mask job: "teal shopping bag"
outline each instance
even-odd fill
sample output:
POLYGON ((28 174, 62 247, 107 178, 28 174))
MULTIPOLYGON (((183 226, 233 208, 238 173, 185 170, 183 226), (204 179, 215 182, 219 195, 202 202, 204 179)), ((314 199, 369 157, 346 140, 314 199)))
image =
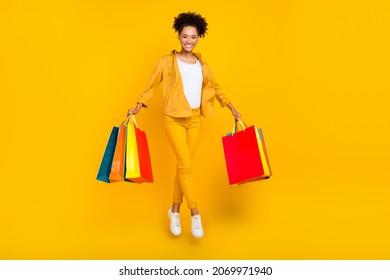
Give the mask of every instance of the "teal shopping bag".
POLYGON ((113 158, 115 151, 118 134, 119 128, 117 127, 113 127, 102 159, 98 173, 96 179, 105 182, 110 183, 109 175, 110 177, 110 175, 113 158))

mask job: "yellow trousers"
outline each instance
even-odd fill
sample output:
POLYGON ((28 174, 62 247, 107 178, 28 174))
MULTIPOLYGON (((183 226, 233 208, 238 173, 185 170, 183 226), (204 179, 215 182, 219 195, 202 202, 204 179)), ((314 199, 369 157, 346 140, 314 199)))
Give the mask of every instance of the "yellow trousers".
POLYGON ((184 195, 189 209, 197 207, 197 204, 195 196, 195 186, 192 171, 192 159, 196 149, 200 133, 201 119, 200 109, 193 109, 193 114, 191 117, 177 118, 165 115, 165 130, 169 141, 174 151, 177 162, 177 170, 174 182, 173 203, 177 203, 182 204, 184 195))

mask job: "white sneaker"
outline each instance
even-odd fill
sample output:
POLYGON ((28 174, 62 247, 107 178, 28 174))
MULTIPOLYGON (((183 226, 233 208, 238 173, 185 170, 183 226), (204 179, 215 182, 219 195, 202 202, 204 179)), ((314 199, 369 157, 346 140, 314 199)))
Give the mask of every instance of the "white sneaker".
POLYGON ((168 215, 170 219, 170 229, 172 234, 176 236, 179 236, 181 233, 180 216, 180 214, 176 212, 174 214, 171 210, 171 207, 168 211, 168 215))
POLYGON ((192 229, 191 227, 192 235, 196 238, 202 238, 204 235, 203 227, 202 226, 201 219, 200 215, 195 215, 191 217, 191 219, 192 229))

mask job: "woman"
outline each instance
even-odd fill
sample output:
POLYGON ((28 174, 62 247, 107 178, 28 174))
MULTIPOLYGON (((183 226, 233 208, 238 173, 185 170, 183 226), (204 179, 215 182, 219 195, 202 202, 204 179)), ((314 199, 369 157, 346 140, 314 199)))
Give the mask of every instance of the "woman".
POLYGON ((201 58, 200 54, 192 52, 200 39, 207 32, 207 22, 202 16, 196 13, 189 12, 179 14, 174 20, 173 29, 177 32, 181 47, 181 52, 174 51, 169 55, 161 57, 155 69, 145 90, 141 93, 136 107, 128 110, 128 114, 137 114, 143 107, 147 107, 154 93, 161 83, 164 97, 165 131, 175 153, 177 161, 177 171, 174 183, 173 200, 172 206, 168 211, 170 222, 170 229, 173 235, 177 236, 181 234, 180 216, 179 211, 184 196, 191 213, 191 227, 192 235, 196 238, 204 237, 204 233, 196 200, 191 161, 195 151, 201 126, 201 115, 205 117, 214 114, 213 105, 215 97, 222 107, 227 106, 235 118, 239 119, 240 115, 215 81, 209 67, 201 58))

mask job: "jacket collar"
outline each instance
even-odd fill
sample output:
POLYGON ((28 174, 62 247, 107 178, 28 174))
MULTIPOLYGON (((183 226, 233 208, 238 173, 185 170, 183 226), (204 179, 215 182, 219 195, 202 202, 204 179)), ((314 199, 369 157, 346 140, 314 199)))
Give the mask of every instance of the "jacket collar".
MULTIPOLYGON (((201 54, 199 53, 193 53, 193 54, 203 65, 203 62, 201 58, 201 54)), ((170 53, 175 56, 178 52, 179 53, 178 51, 174 50, 170 53)))

